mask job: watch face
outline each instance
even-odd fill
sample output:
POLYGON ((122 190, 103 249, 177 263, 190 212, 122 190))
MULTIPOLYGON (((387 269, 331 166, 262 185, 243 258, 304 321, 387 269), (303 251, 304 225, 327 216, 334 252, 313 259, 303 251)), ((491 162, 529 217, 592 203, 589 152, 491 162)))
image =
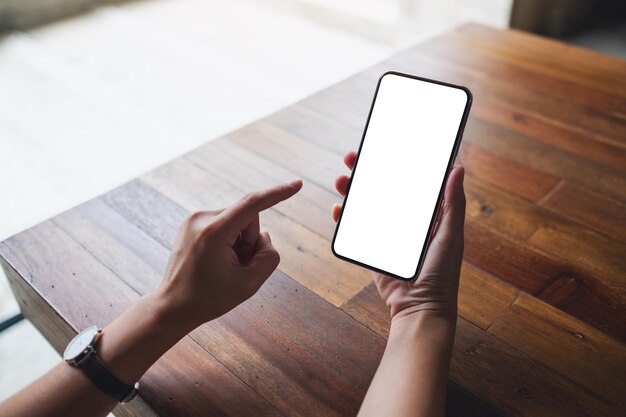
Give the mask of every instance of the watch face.
POLYGON ((98 326, 92 326, 87 328, 82 331, 72 339, 66 348, 63 355, 64 361, 73 360, 77 359, 80 355, 93 341, 98 332, 98 326))

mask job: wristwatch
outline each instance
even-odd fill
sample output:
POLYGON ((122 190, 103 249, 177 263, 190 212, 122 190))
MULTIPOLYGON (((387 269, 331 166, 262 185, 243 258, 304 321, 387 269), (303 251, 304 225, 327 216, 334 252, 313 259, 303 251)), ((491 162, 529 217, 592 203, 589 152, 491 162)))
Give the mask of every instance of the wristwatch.
POLYGON ((134 386, 128 385, 117 378, 105 367, 98 357, 95 346, 103 331, 96 326, 91 326, 81 331, 70 341, 65 350, 62 358, 71 365, 83 371, 88 378, 103 392, 115 398, 122 403, 128 402, 134 398, 139 388, 139 384, 135 382, 134 386))

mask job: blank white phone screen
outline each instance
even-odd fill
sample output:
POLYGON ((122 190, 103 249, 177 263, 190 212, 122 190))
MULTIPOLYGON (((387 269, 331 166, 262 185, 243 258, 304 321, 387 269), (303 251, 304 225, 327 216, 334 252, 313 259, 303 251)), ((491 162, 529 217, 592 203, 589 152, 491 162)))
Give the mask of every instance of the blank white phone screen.
POLYGON ((438 202, 438 197, 469 97, 464 90, 398 75, 392 73, 382 76, 351 183, 334 239, 333 248, 338 255, 398 276, 407 280, 415 276, 431 221, 438 202))

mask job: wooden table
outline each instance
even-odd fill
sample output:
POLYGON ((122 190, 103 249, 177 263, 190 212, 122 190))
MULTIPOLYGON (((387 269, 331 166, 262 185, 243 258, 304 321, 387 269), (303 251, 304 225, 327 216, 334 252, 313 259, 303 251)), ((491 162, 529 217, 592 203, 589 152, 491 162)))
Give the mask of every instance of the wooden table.
POLYGON ((460 157, 467 169, 466 190, 468 199, 465 260, 460 288, 460 314, 451 371, 448 406, 450 415, 617 416, 626 409, 626 308, 626 61, 522 33, 469 25, 400 53, 383 62, 264 119, 237 130, 109 192, 4 241, 0 246, 4 267, 24 313, 60 352, 76 330, 91 324, 105 325, 160 282, 176 229, 188 211, 228 206, 247 191, 302 176, 306 185, 296 197, 263 214, 262 225, 271 231, 283 258, 278 269, 255 297, 220 319, 198 328, 170 351, 142 377, 142 397, 116 410, 117 415, 201 416, 350 416, 356 413, 384 348, 390 321, 367 272, 332 257, 329 245, 334 226, 329 208, 340 199, 333 189, 334 178, 345 171, 341 156, 358 145, 377 78, 388 69, 403 71, 469 86, 475 98, 460 157))

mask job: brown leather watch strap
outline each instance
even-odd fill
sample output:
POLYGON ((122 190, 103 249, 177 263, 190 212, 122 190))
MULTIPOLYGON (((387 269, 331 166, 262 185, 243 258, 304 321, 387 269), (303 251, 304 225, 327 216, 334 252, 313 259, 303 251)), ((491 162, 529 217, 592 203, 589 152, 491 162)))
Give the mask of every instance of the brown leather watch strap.
POLYGON ((109 395, 115 398, 120 402, 126 402, 133 398, 136 390, 135 386, 128 385, 116 378, 100 361, 95 351, 91 351, 88 355, 80 364, 79 367, 100 390, 109 395))

